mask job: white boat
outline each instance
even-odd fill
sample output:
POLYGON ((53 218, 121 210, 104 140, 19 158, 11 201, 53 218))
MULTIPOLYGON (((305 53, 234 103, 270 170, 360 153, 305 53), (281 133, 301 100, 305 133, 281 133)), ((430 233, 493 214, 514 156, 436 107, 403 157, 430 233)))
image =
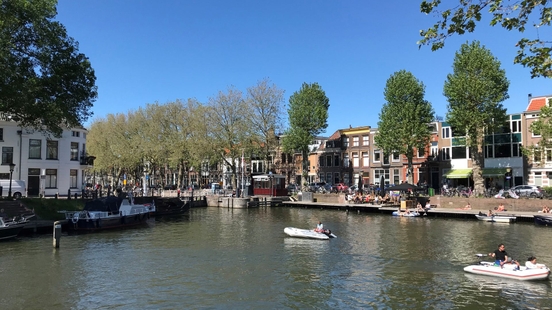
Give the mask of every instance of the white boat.
POLYGON ((391 215, 395 216, 412 217, 416 217, 420 216, 420 213, 415 211, 410 211, 409 213, 405 213, 400 211, 395 211, 391 213, 393 214, 391 215))
POLYGON ((496 215, 490 216, 478 214, 479 215, 475 215, 478 220, 489 222, 505 223, 509 223, 517 221, 515 216, 508 216, 496 215))
POLYGON ((331 238, 337 238, 331 231, 327 230, 325 230, 329 233, 322 233, 314 231, 315 230, 300 229, 292 227, 286 227, 283 232, 292 237, 304 238, 315 239, 323 240, 327 240, 331 238))
POLYGON ((498 266, 491 262, 480 262, 480 264, 475 265, 471 265, 464 268, 464 271, 469 273, 490 276, 512 279, 527 281, 532 280, 540 280, 547 279, 550 274, 550 268, 534 268, 530 269, 524 266, 520 266, 518 270, 515 264, 507 264, 503 267, 498 266))

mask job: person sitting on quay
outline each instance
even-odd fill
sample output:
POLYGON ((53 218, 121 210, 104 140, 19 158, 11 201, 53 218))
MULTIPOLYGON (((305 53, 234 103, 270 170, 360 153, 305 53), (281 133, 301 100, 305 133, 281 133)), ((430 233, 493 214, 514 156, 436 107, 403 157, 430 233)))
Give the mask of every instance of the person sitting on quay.
POLYGON ((497 212, 506 211, 505 207, 503 203, 501 203, 497 208, 496 210, 497 212))
POLYGON ((416 211, 419 212, 425 212, 425 210, 422 206, 420 202, 418 201, 416 208, 416 211))
POLYGON ((492 210, 489 210, 487 214, 487 216, 490 216, 488 217, 494 216, 494 214, 492 210))
POLYGON ((543 206, 541 211, 538 212, 540 213, 550 213, 550 209, 546 206, 543 206))
POLYGON ((426 211, 431 209, 430 201, 428 200, 426 203, 425 207, 424 207, 426 211))

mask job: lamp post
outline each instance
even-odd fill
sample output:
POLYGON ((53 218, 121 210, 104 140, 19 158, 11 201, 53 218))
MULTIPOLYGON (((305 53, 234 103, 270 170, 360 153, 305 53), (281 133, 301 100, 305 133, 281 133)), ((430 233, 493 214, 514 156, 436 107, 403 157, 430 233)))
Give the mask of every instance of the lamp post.
POLYGON ((11 198, 12 196, 12 177, 14 169, 16 165, 14 163, 10 163, 9 166, 10 176, 9 189, 8 194, 8 198, 11 198))

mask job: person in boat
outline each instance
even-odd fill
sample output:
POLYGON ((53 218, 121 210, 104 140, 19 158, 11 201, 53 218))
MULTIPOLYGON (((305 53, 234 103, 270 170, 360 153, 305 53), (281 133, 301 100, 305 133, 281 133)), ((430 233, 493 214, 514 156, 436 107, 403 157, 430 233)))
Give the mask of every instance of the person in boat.
POLYGON ((534 256, 530 256, 525 263, 525 266, 529 269, 534 269, 545 268, 547 267, 543 264, 538 264, 537 262, 537 258, 534 256))
POLYGON ((6 220, 8 219, 8 215, 6 214, 4 209, 2 208, 0 211, 0 218, 4 218, 2 219, 6 220))
POLYGON ((517 261, 513 260, 510 258, 505 250, 505 245, 501 243, 501 244, 498 245, 498 249, 488 255, 495 258, 495 265, 502 267, 506 264, 516 264, 519 269, 519 264, 517 261))
POLYGON ((494 214, 492 210, 489 210, 487 214, 487 216, 491 217, 495 215, 494 214))
POLYGON ((317 232, 323 232, 324 230, 323 223, 322 225, 321 221, 319 221, 315 230, 317 232))
POLYGON ((410 215, 410 211, 407 209, 403 212, 399 214, 402 216, 406 216, 410 215))

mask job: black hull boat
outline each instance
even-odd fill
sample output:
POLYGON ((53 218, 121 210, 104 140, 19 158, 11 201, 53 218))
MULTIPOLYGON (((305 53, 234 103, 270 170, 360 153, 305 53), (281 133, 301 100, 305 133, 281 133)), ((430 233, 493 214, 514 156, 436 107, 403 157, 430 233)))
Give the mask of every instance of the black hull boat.
POLYGON ((0 240, 5 240, 12 239, 18 236, 21 231, 24 227, 27 221, 24 219, 21 221, 5 221, 1 216, 0 218, 0 240))
POLYGON ((97 199, 87 202, 83 211, 64 211, 68 225, 68 230, 75 232, 88 232, 123 228, 135 226, 146 223, 151 214, 155 212, 155 204, 134 204, 132 197, 122 199, 113 196, 97 199))
POLYGON ((552 226, 552 215, 534 215, 534 222, 536 225, 547 226, 552 226))

